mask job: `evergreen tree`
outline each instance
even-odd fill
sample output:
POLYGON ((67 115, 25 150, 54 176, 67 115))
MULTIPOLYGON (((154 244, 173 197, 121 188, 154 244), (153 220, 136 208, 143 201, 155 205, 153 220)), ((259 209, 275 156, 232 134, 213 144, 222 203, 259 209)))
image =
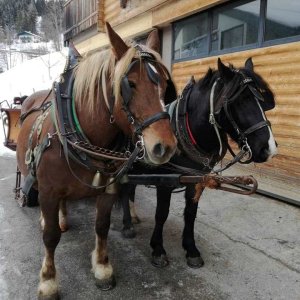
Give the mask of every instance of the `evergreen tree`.
POLYGON ((35 0, 35 5, 37 10, 38 16, 43 16, 46 12, 46 4, 45 0, 35 0))
POLYGON ((23 31, 27 31, 36 32, 37 11, 34 0, 0 0, 0 24, 3 28, 7 28, 10 30, 14 29, 18 32, 23 31))
POLYGON ((61 50, 61 45, 62 47, 61 40, 62 29, 63 19, 63 9, 65 1, 66 0, 50 0, 46 2, 46 14, 43 16, 42 21, 42 29, 44 33, 47 40, 52 40, 54 43, 55 48, 57 51, 61 50))

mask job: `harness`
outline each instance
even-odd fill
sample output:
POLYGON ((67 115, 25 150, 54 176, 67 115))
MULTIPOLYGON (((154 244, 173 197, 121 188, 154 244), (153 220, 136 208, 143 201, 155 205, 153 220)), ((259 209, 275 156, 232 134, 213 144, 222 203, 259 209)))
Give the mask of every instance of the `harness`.
MULTIPOLYGON (((222 154, 216 153, 208 153, 199 147, 196 142, 192 134, 189 123, 189 118, 187 109, 189 100, 195 81, 192 79, 186 86, 181 94, 178 99, 168 106, 168 110, 171 116, 171 122, 177 138, 178 142, 178 148, 180 152, 180 155, 171 160, 171 161, 181 165, 189 166, 194 169, 202 170, 205 172, 210 172, 216 163, 222 159, 226 151, 222 151, 222 154)), ((222 133, 222 141, 226 139, 226 135, 222 133)))
POLYGON ((171 103, 167 108, 171 116, 172 127, 175 131, 178 142, 178 147, 180 150, 180 155, 175 155, 168 164, 173 169, 178 169, 183 172, 192 174, 207 173, 211 172, 218 173, 227 169, 237 162, 245 164, 250 163, 252 155, 251 149, 247 141, 247 137, 252 133, 266 126, 270 126, 270 122, 266 119, 255 124, 243 131, 242 131, 232 116, 230 105, 248 88, 253 95, 258 106, 261 108, 260 101, 265 101, 260 92, 253 86, 253 79, 247 76, 240 70, 234 70, 242 75, 243 79, 240 83, 237 90, 232 91, 230 95, 226 95, 222 98, 223 102, 222 104, 226 117, 231 124, 238 136, 238 144, 241 150, 238 154, 234 153, 228 142, 227 136, 225 132, 219 124, 216 119, 222 109, 215 113, 215 103, 219 100, 215 95, 215 91, 218 84, 222 84, 220 78, 215 81, 212 87, 210 95, 210 104, 209 123, 213 126, 219 142, 219 150, 217 154, 205 153, 197 144, 190 129, 187 108, 188 102, 193 88, 195 84, 194 78, 187 84, 182 93, 177 100, 171 103), (217 169, 213 169, 216 164, 223 159, 228 149, 234 158, 222 168, 217 169), (243 159, 246 156, 248 156, 244 162, 243 159))
MULTIPOLYGON (((134 137, 137 141, 132 152, 129 151, 130 141, 122 134, 118 135, 116 144, 112 145, 113 150, 92 145, 81 128, 77 117, 73 95, 74 75, 73 70, 77 63, 80 56, 76 49, 71 47, 69 50, 69 57, 64 71, 59 82, 55 82, 53 86, 55 97, 51 102, 47 102, 47 110, 42 115, 38 117, 33 126, 28 141, 28 153, 26 153, 26 159, 28 167, 30 171, 25 180, 23 191, 27 196, 36 179, 36 172, 42 153, 49 147, 51 136, 49 133, 43 142, 39 144, 32 150, 32 141, 33 133, 37 127, 42 129, 43 122, 48 115, 51 107, 51 117, 56 129, 56 132, 60 140, 67 163, 70 171, 75 178, 83 184, 91 188, 98 189, 106 188, 106 193, 111 190, 110 186, 118 180, 130 169, 135 160, 143 158, 145 152, 142 133, 144 129, 153 123, 161 119, 169 118, 168 113, 164 111, 155 114, 142 122, 137 121, 135 117, 130 110, 129 105, 133 98, 133 91, 127 76, 135 64, 139 61, 144 64, 149 78, 154 84, 159 85, 160 79, 157 73, 153 71, 152 63, 158 63, 153 55, 140 49, 138 51, 140 58, 132 61, 122 78, 121 83, 122 106, 127 115, 128 120, 134 127, 134 137), (95 172, 93 183, 91 184, 82 181, 74 172, 70 164, 69 158, 91 171, 95 172), (99 185, 101 178, 101 174, 109 176, 105 185, 99 185), (116 151, 125 148, 124 152, 116 151)), ((110 122, 114 122, 113 112, 115 102, 115 98, 112 94, 111 101, 109 104, 110 122)), ((33 111, 29 111, 24 118, 31 113, 33 111)))
MULTIPOLYGON (((31 129, 28 140, 28 145, 27 150, 25 156, 25 163, 29 171, 29 172, 24 181, 22 188, 23 194, 28 195, 32 186, 36 181, 36 172, 40 162, 43 152, 50 146, 52 137, 49 133, 44 137, 42 141, 40 141, 41 132, 42 130, 43 124, 48 115, 50 111, 50 107, 49 103, 45 103, 47 104, 42 105, 40 110, 44 112, 37 117, 31 129), (33 142, 33 138, 36 133, 36 145, 32 149, 33 142)), ((38 111, 37 109, 33 111, 38 111)))

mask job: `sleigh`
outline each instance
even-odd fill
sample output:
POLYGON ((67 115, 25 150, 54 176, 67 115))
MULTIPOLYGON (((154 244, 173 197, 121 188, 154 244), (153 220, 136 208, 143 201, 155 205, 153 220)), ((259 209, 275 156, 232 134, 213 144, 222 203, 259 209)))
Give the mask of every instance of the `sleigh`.
POLYGON ((4 141, 4 146, 5 146, 11 150, 16 151, 18 137, 20 128, 19 125, 19 120, 21 112, 21 109, 16 106, 21 104, 19 101, 19 103, 14 101, 14 105, 9 105, 7 101, 4 101, 0 103, 1 114, 1 118, 3 127, 5 140, 4 141), (4 103, 6 107, 3 107, 3 103, 4 103))
MULTIPOLYGON (((23 102, 27 96, 21 97, 15 97, 11 105, 5 100, 0 102, 0 106, 1 118, 4 134, 4 146, 13 151, 16 151, 18 138, 20 130, 19 122, 21 113, 21 106, 23 102)), ((16 177, 16 182, 14 190, 13 190, 15 194, 15 198, 21 206, 23 206, 20 193, 21 187, 21 174, 17 166, 16 177)))

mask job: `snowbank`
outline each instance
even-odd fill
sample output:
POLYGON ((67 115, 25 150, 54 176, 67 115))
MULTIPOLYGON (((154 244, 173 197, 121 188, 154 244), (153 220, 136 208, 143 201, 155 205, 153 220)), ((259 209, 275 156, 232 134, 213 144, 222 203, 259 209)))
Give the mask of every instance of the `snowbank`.
MULTIPOLYGON (((34 59, 28 60, 21 64, 1 74, 0 75, 0 102, 6 100, 10 103, 12 103, 14 97, 18 96, 29 95, 36 91, 51 88, 53 81, 58 80, 59 76, 62 72, 64 67, 67 55, 67 49, 65 49, 61 52, 54 52, 34 59)), ((15 156, 16 153, 3 146, 4 138, 4 133, 1 118, 0 120, 0 156, 4 155, 15 156)))
POLYGON ((61 52, 56 52, 47 54, 27 61, 1 74, 0 75, 0 102, 7 99, 11 104, 14 97, 17 96, 29 95, 36 91, 51 88, 53 81, 57 80, 64 67, 68 50, 64 50, 61 52))

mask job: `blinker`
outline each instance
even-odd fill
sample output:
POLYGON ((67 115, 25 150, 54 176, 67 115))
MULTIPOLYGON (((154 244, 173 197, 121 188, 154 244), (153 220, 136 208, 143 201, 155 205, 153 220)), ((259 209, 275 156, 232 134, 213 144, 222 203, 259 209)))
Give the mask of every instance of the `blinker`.
POLYGON ((248 85, 248 86, 250 90, 254 96, 256 98, 260 101, 264 102, 264 97, 262 95, 257 89, 250 85, 248 85))
POLYGON ((126 75, 122 77, 121 84, 121 94, 123 98, 124 102, 125 105, 128 106, 130 101, 132 98, 132 88, 130 86, 129 81, 126 75))
POLYGON ((149 76, 149 78, 154 84, 159 85, 160 79, 158 75, 159 74, 155 72, 153 68, 155 68, 149 64, 151 63, 146 62, 145 64, 148 76, 149 76))

